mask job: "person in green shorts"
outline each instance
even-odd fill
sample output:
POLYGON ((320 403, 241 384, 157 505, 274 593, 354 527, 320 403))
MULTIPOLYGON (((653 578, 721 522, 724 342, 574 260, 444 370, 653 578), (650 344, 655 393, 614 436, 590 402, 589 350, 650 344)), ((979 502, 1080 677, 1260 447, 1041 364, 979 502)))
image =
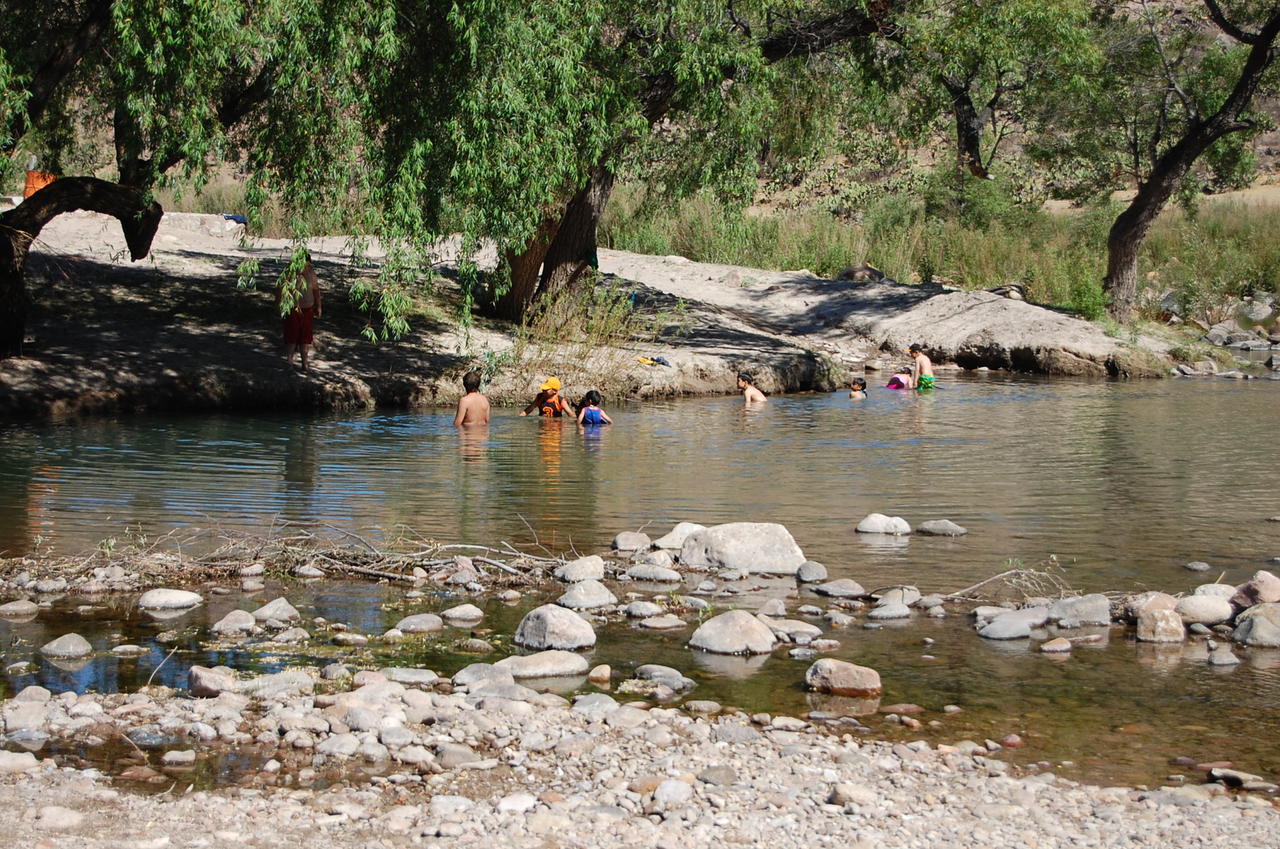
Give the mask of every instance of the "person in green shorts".
POLYGON ((910 387, 919 390, 929 390, 935 387, 936 380, 934 374, 931 360, 923 351, 923 346, 919 343, 913 343, 908 350, 913 359, 911 374, 910 387))

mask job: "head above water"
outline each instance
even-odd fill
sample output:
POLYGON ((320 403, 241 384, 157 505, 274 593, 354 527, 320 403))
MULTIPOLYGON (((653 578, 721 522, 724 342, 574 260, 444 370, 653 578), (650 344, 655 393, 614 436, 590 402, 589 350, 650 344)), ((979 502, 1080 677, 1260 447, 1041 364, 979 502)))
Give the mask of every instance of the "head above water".
POLYGON ((850 383, 850 389, 854 391, 865 391, 867 386, 866 380, 862 378, 853 378, 850 383))
POLYGON ((545 382, 540 385, 539 389, 542 391, 558 391, 562 389, 561 381, 556 377, 553 376, 548 378, 545 382))
POLYGON ((463 375, 462 381, 465 391, 469 393, 478 391, 482 381, 482 373, 478 370, 472 370, 463 375))
POLYGON ((749 373, 743 372, 737 375, 737 381, 741 384, 747 386, 755 385, 753 378, 749 373))
POLYGON ((593 389, 585 393, 581 400, 582 400, 582 406, 600 406, 603 400, 601 394, 597 391, 593 389))

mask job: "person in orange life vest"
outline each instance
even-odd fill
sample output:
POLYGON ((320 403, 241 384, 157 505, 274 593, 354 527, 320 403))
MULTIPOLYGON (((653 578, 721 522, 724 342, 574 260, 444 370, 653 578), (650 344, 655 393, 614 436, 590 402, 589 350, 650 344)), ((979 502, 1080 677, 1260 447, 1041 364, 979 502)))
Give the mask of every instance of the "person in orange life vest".
POLYGON ((536 410, 539 416, 548 417, 562 417, 568 410, 566 403, 559 393, 563 386, 557 377, 550 377, 539 388, 539 393, 531 404, 520 413, 521 416, 528 416, 536 410))

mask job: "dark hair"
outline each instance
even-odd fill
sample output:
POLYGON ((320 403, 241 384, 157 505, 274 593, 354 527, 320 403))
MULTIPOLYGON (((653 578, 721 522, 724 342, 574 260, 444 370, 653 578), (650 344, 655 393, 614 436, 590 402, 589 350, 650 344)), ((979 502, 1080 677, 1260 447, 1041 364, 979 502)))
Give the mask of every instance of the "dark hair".
POLYGON ((468 393, 478 391, 482 381, 482 373, 478 370, 472 370, 463 375, 462 380, 464 388, 468 393))
POLYGON ((745 372, 742 372, 737 375, 737 379, 749 385, 753 385, 754 381, 751 375, 745 372))
POLYGON ((580 407, 595 406, 599 406, 603 399, 598 391, 593 389, 586 392, 581 399, 580 407))
POLYGON ((867 386, 866 380, 862 378, 853 378, 850 384, 851 388, 855 390, 865 390, 867 386))
POLYGON ((921 344, 917 342, 911 344, 908 350, 912 353, 917 353, 922 352, 923 348, 921 344))

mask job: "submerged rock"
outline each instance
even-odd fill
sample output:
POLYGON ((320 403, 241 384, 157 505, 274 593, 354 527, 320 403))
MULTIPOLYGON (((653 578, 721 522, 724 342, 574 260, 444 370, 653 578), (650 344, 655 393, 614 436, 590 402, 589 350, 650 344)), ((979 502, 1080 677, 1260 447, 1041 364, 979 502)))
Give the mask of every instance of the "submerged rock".
POLYGON ((269 620, 275 620, 281 622, 288 622, 295 621, 301 618, 299 611, 284 598, 280 597, 265 604, 251 613, 254 619, 260 622, 265 622, 269 620))
POLYGON ((851 598, 865 596, 866 592, 862 585, 852 579, 844 578, 828 582, 815 587, 813 591, 819 594, 835 598, 851 598))
POLYGON ((568 608, 553 604, 546 604, 534 609, 523 617, 512 640, 518 645, 535 649, 560 649, 571 650, 595 646, 596 635, 590 623, 568 608))
POLYGON ((0 618, 11 619, 23 619, 33 617, 38 613, 39 607, 36 603, 28 600, 16 600, 0 606, 0 618))
POLYGON ((855 529, 857 533, 899 535, 906 535, 912 532, 911 526, 902 517, 893 517, 878 513, 871 513, 859 522, 855 529))
POLYGON ((617 604, 617 599, 603 584, 596 580, 585 580, 575 584, 557 599, 557 604, 570 609, 592 609, 617 604))
POLYGON ((199 594, 190 591, 162 588, 157 588, 144 593, 138 600, 138 607, 142 609, 155 610, 176 610, 189 608, 200 604, 203 600, 199 594))
POLYGON ((924 522, 916 529, 918 533, 925 535, 946 536, 952 537, 966 535, 968 532, 966 528, 946 519, 932 520, 924 522))
POLYGON ((554 577, 563 582, 570 583, 576 583, 588 580, 601 580, 605 573, 605 561, 598 555, 589 555, 559 566, 553 572, 554 577))
POLYGON ((806 672, 805 683, 810 689, 835 695, 850 696, 862 698, 881 695, 882 689, 880 676, 874 669, 831 658, 822 658, 813 663, 806 672))
POLYGON ((1048 609, 1044 607, 1033 607, 1005 612, 996 616, 978 629, 979 635, 987 639, 1002 640, 1028 638, 1033 630, 1048 621, 1048 609))
POLYGON ((684 541, 679 559, 682 565, 689 568, 737 569, 744 572, 764 574, 795 575, 806 558, 787 529, 781 524, 738 522, 719 525, 691 533, 684 541))
POLYGON ((756 617, 744 610, 733 610, 707 620, 694 632, 689 643, 691 647, 718 654, 767 654, 774 648, 776 641, 773 631, 756 617))
POLYGON ((396 624, 395 629, 407 634, 422 633, 432 633, 444 630, 444 622, 440 616, 430 613, 413 614, 402 619, 396 624))
POLYGON ((40 650, 41 654, 50 658, 81 658, 92 654, 93 650, 91 645, 85 638, 78 634, 70 633, 57 638, 43 645, 40 650))

